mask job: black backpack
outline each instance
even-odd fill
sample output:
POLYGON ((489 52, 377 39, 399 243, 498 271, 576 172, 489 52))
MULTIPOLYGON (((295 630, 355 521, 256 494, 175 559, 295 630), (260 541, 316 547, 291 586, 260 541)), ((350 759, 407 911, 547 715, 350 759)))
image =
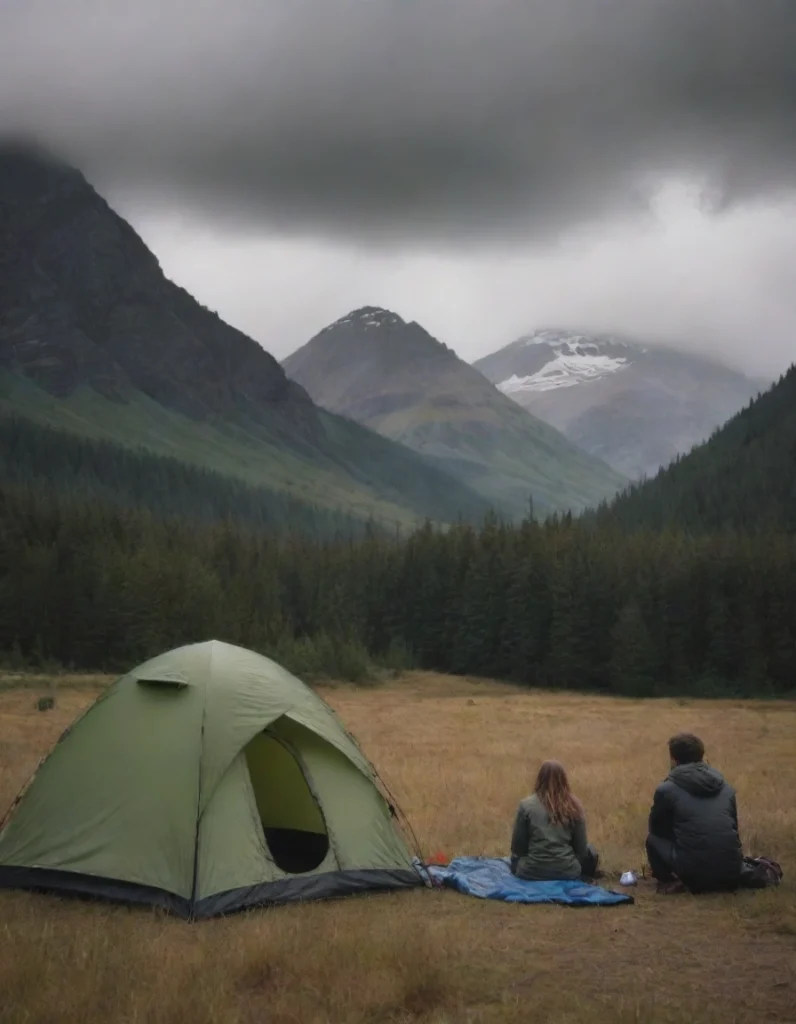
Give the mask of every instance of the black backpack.
POLYGON ((745 856, 742 872, 742 883, 745 888, 760 889, 779 885, 783 876, 783 872, 779 864, 769 858, 763 857, 752 858, 745 856))

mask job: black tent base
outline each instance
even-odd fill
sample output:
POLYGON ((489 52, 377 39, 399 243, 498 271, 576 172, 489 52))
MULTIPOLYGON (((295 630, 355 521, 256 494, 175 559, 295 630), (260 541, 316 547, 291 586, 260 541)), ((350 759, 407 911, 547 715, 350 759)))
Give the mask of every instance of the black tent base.
POLYGON ((420 887, 427 884, 423 877, 414 869, 358 869, 297 876, 214 894, 194 902, 161 889, 124 881, 53 869, 10 866, 0 866, 0 889, 24 890, 59 897, 67 897, 162 910, 171 915, 186 920, 201 920, 224 916, 260 907, 271 907, 297 902, 308 902, 420 887))
POLYGON ((6 866, 0 868, 0 889, 24 890, 45 895, 80 898, 87 900, 161 909, 172 915, 186 919, 190 918, 190 901, 161 889, 119 880, 53 869, 6 866))
POLYGON ((357 869, 294 877, 210 896, 197 902, 194 915, 198 919, 215 917, 262 906, 275 906, 295 902, 316 901, 414 888, 428 885, 423 877, 414 869, 357 869))

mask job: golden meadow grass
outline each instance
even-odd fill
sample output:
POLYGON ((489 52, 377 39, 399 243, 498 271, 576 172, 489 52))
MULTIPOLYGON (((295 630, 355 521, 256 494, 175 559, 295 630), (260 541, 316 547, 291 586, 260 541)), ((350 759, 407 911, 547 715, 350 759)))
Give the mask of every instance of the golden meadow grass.
MULTIPOLYGON (((709 759, 736 784, 745 845, 780 861, 787 875, 780 890, 731 896, 657 897, 650 883, 638 886, 635 906, 612 908, 521 907, 478 901, 447 891, 422 891, 268 910, 190 925, 153 913, 16 893, 0 893, 0 1022, 19 1024, 192 1024, 442 1022, 540 1021, 555 1024, 796 1021, 796 705, 787 703, 630 701, 520 691, 497 684, 416 674, 368 691, 339 685, 323 690, 382 773, 418 833, 424 853, 500 855, 507 849, 514 812, 540 759, 553 756, 564 760, 589 814, 590 833, 611 876, 642 865, 646 818, 653 787, 666 772, 666 738, 678 729, 696 730, 706 741, 709 759)), ((5 808, 42 754, 97 691, 98 680, 69 678, 58 682, 56 710, 39 714, 35 699, 51 689, 45 679, 0 680, 0 806, 5 808)))

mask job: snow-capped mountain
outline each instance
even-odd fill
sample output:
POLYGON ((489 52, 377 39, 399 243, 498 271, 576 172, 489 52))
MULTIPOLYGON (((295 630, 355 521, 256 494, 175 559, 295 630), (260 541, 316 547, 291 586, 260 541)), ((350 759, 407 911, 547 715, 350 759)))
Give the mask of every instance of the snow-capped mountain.
POLYGON ((395 313, 380 307, 367 306, 349 313, 323 328, 320 332, 320 336, 337 330, 345 325, 353 325, 360 329, 369 329, 385 327, 397 327, 406 326, 405 321, 395 313))
POLYGON ((615 335, 585 333, 556 329, 535 331, 473 364, 502 392, 632 479, 655 474, 659 468, 703 440, 771 382, 752 379, 717 362, 669 348, 658 347, 615 335))
POLYGON ((612 496, 628 482, 626 478, 576 445, 496 389, 478 372, 416 322, 407 322, 392 311, 368 305, 343 315, 282 362, 289 377, 301 385, 319 406, 353 419, 382 435, 408 446, 488 500, 501 513, 518 519, 526 515, 530 495, 538 512, 568 509, 577 511, 612 496))

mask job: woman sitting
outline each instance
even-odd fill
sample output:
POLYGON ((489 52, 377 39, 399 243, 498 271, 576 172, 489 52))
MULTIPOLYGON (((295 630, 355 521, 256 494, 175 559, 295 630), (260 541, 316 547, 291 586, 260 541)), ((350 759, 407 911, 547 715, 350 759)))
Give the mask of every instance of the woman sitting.
POLYGON ((580 801, 572 794, 564 766, 556 761, 545 761, 540 767, 532 795, 521 801, 517 812, 511 843, 511 870, 518 878, 535 881, 583 879, 592 881, 598 874, 598 856, 594 848, 588 843, 584 810, 580 801))

